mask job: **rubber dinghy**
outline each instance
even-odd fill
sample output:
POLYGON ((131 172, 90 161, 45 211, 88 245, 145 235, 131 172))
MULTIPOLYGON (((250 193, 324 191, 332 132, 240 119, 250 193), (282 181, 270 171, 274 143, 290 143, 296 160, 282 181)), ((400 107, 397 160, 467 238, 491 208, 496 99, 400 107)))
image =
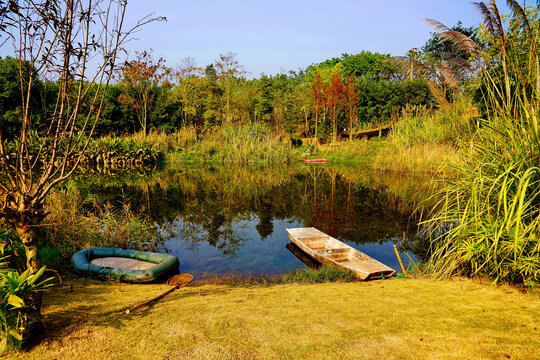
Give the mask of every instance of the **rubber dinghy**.
POLYGON ((178 270, 179 262, 176 256, 151 252, 141 252, 134 250, 125 250, 117 248, 95 248, 91 247, 78 252, 74 253, 71 260, 75 270, 86 273, 113 277, 126 282, 140 283, 151 282, 160 276, 166 273, 178 270))

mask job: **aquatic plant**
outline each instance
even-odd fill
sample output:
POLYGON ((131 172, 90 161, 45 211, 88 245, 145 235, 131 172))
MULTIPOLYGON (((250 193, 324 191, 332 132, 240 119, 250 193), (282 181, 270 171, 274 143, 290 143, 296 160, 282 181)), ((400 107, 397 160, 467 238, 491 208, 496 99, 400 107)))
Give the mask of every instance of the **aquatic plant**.
POLYGON ((353 282, 357 280, 351 271, 342 269, 338 269, 324 265, 317 269, 305 268, 298 269, 289 273, 278 275, 261 275, 257 276, 237 274, 222 276, 205 280, 204 283, 213 284, 225 284, 231 286, 247 286, 268 285, 291 284, 308 284, 334 282, 353 282))

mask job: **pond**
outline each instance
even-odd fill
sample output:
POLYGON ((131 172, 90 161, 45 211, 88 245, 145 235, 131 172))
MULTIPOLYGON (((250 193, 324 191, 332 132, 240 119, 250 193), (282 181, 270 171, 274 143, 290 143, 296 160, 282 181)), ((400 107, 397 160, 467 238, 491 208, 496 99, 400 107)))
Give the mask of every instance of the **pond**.
MULTIPOLYGON (((399 271, 399 264, 392 246, 413 243, 417 229, 411 217, 415 199, 426 187, 428 180, 397 175, 392 173, 370 171, 363 167, 335 167, 324 165, 301 165, 277 166, 276 167, 190 166, 180 169, 165 169, 153 174, 141 174, 128 177, 102 176, 86 179, 85 187, 102 202, 107 201, 113 204, 129 201, 134 209, 143 208, 159 226, 163 239, 159 247, 160 251, 177 255, 180 261, 180 271, 192 273, 198 280, 227 274, 240 275, 274 275, 288 272, 305 266, 287 247, 289 240, 285 229, 311 226, 339 239, 399 271)), ((422 251, 415 248, 404 256, 405 247, 401 247, 404 264, 422 257, 422 251)))

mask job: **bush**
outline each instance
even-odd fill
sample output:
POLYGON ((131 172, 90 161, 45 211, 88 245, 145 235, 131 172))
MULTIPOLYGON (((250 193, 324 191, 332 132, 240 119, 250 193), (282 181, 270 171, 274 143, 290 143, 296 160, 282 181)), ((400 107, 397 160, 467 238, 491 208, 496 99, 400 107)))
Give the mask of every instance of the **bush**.
POLYGON ((20 270, 26 265, 26 260, 20 242, 8 232, 2 232, 0 235, 1 246, 0 267, 0 353, 10 350, 18 349, 26 334, 30 330, 33 316, 39 316, 33 306, 30 297, 33 293, 46 290, 50 286, 52 278, 41 280, 46 268, 42 267, 36 274, 30 275, 29 270, 23 271, 20 270))

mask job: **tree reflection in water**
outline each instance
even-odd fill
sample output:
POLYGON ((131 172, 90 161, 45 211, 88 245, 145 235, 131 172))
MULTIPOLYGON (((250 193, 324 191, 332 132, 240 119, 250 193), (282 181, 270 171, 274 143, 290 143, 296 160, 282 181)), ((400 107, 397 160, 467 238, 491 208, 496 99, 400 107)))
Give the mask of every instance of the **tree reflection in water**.
POLYGON ((288 227, 311 226, 353 245, 396 243, 404 236, 413 237, 417 229, 409 218, 425 180, 371 171, 361 167, 349 167, 341 168, 317 165, 313 166, 301 165, 268 168, 223 166, 201 168, 167 169, 149 175, 122 181, 117 178, 111 183, 86 178, 79 185, 87 187, 100 198, 114 203, 115 197, 122 193, 131 201, 133 208, 144 207, 161 228, 169 251, 178 254, 186 266, 199 266, 216 273, 230 272, 277 273, 298 267, 298 262, 285 248, 288 239, 284 229, 288 227))

